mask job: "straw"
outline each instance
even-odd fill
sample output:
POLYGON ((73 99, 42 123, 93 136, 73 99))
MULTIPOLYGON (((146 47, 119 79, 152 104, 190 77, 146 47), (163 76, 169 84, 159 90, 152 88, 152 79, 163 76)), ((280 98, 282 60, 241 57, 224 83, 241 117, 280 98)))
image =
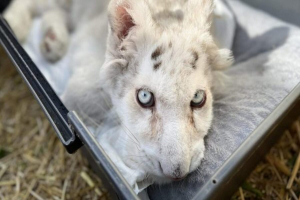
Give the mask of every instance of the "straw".
POLYGON ((300 154, 299 152, 298 157, 295 164, 293 168, 292 174, 287 185, 287 189, 290 190, 292 186, 297 174, 299 170, 300 164, 300 154))
MULTIPOLYGON (((243 187, 243 194, 245 200, 256 199, 296 199, 300 200, 300 181, 299 183, 300 175, 299 171, 300 163, 300 117, 289 129, 284 132, 282 137, 274 147, 270 151, 266 156, 264 161, 261 162, 251 174, 245 182, 246 188, 243 187)), ((240 188, 232 198, 233 199, 242 199, 240 188)))
POLYGON ((107 191, 98 176, 89 168, 87 160, 82 156, 80 151, 73 155, 68 154, 58 139, 41 108, 12 64, 0 46, 0 199, 12 200, 15 199, 36 199, 40 200, 45 199, 74 200, 89 199, 109 199, 107 191), (81 176, 81 172, 85 172, 85 177, 89 177, 92 181, 94 185, 93 187, 81 176), (82 191, 87 188, 89 190, 82 191))

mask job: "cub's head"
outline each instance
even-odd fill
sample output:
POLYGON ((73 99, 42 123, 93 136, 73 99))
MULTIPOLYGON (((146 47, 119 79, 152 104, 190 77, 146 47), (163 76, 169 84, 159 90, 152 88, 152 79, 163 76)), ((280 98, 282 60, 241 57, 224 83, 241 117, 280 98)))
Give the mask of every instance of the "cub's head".
POLYGON ((230 50, 218 49, 210 33, 211 16, 213 5, 211 0, 189 0, 182 4, 181 10, 171 10, 161 9, 157 11, 144 0, 112 0, 109 7, 109 30, 106 60, 101 72, 101 76, 104 81, 104 87, 109 91, 113 105, 121 120, 125 132, 124 137, 134 138, 125 145, 130 155, 138 155, 125 158, 125 162, 129 165, 142 168, 156 181, 181 179, 199 166, 204 153, 204 138, 210 128, 213 115, 212 112, 213 98, 211 89, 213 84, 213 71, 225 68, 231 64, 230 50))

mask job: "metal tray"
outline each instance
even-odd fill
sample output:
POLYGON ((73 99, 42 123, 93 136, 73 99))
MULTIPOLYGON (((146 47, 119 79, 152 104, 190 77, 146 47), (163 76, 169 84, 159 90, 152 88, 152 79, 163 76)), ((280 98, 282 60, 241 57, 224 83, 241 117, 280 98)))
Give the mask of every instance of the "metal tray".
MULTIPOLYGON (((13 62, 22 77, 41 106, 56 132, 61 141, 69 153, 75 153, 78 149, 82 147, 82 151, 89 160, 93 168, 104 181, 111 195, 115 199, 139 199, 127 183, 90 132, 88 131, 75 112, 71 112, 67 110, 47 81, 16 39, 3 17, 0 14, 0 42, 13 62)), ((199 189, 198 193, 193 199, 228 199, 236 191, 239 186, 277 140, 281 135, 283 131, 291 125, 292 121, 298 117, 300 112, 300 83, 281 103, 257 128, 219 169, 203 187, 199 189)))

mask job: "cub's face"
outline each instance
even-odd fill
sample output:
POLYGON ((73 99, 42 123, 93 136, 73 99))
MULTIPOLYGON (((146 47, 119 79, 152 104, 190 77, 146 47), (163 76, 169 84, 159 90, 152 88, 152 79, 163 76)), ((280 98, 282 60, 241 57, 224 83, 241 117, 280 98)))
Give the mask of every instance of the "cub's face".
MULTIPOLYGON (((113 92, 113 104, 123 123, 126 128, 139 142, 139 148, 136 152, 142 151, 146 155, 151 166, 147 166, 148 173, 159 177, 163 177, 169 179, 180 179, 184 177, 199 166, 200 162, 203 157, 204 145, 203 139, 207 132, 211 124, 212 116, 212 105, 213 99, 211 91, 211 69, 208 56, 201 46, 196 45, 188 39, 179 37, 167 32, 163 32, 160 38, 155 38, 145 32, 141 31, 131 39, 135 40, 131 42, 126 41, 119 47, 119 55, 127 61, 123 63, 123 70, 116 80, 113 92)), ((127 150, 133 152, 131 148, 127 150)))
MULTIPOLYGON (((109 36, 106 62, 101 72, 106 85, 109 90, 114 108, 119 115, 124 132, 125 151, 132 156, 123 160, 131 168, 143 169, 154 181, 161 182, 181 179, 199 166, 204 154, 204 138, 210 128, 212 119, 212 107, 213 99, 211 90, 212 84, 212 72, 214 68, 221 68, 228 64, 230 52, 226 50, 219 50, 215 45, 207 27, 202 29, 192 25, 168 28, 156 26, 154 22, 148 19, 148 25, 138 24, 138 20, 131 21, 135 18, 133 5, 131 13, 125 7, 116 7, 111 15, 111 28, 109 36), (124 20, 121 25, 117 24, 117 20, 124 20), (120 19, 117 18, 118 12, 122 13, 120 19), (125 23, 125 31, 121 28, 125 23), (121 27, 120 31, 116 30, 121 27)), ((147 8, 140 5, 139 10, 147 8)))

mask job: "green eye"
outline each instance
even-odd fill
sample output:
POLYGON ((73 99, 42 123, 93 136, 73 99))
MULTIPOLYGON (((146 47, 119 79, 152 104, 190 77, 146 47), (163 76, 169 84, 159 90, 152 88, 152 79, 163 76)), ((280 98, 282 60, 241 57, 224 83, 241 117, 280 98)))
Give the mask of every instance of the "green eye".
POLYGON ((192 101, 191 102, 191 107, 198 108, 200 108, 204 106, 206 101, 206 95, 205 91, 201 90, 200 90, 196 92, 192 101))
POLYGON ((142 89, 137 92, 137 100, 141 107, 145 108, 149 108, 154 106, 154 95, 150 92, 148 90, 142 89))

